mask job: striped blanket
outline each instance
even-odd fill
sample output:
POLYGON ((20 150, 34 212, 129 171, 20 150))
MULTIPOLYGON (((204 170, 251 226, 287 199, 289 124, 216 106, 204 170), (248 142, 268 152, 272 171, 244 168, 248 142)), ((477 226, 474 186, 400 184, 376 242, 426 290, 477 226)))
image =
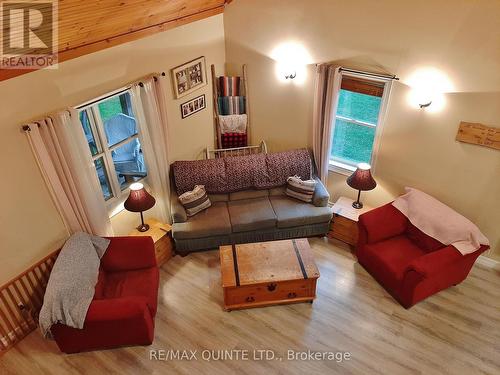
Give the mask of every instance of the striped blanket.
POLYGON ((218 107, 220 115, 229 115, 244 114, 246 113, 245 102, 245 97, 241 96, 224 96, 218 98, 218 107))
POLYGON ((239 77, 220 76, 222 77, 219 77, 219 96, 239 96, 240 94, 240 77, 239 77))

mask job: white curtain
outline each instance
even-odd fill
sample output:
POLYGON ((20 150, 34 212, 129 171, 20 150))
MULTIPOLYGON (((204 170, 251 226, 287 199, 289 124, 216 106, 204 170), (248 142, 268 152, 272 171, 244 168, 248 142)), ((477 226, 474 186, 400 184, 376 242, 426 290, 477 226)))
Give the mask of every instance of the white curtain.
POLYGON ((141 84, 134 84, 131 90, 131 96, 134 109, 139 125, 139 134, 146 163, 148 176, 147 179, 148 184, 151 189, 151 193, 156 200, 156 209, 159 220, 166 223, 171 223, 169 196, 170 198, 169 173, 168 148, 168 131, 166 111, 166 99, 165 78, 161 76, 148 79, 141 84))
POLYGON ((78 114, 76 110, 72 109, 51 115, 38 123, 29 124, 30 130, 26 132, 35 157, 52 198, 60 214, 69 234, 81 231, 103 236, 111 236, 113 233, 101 189, 97 177, 95 168, 78 114))
POLYGON ((327 64, 321 64, 317 66, 315 81, 314 106, 313 109, 313 152, 317 170, 318 176, 326 187, 328 175, 328 168, 330 156, 332 136, 335 124, 335 117, 338 101, 338 95, 341 83, 341 74, 339 70, 340 67, 327 64))

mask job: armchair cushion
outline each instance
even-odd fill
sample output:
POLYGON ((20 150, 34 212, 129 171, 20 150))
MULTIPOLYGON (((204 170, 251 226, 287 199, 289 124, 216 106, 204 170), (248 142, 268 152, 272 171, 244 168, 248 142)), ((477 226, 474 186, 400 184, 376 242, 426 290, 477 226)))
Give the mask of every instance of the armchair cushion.
POLYGON ((140 236, 132 237, 112 237, 108 248, 101 260, 101 267, 106 272, 112 272, 148 268, 157 266, 155 255, 154 244, 152 238, 147 236, 140 236))
POLYGON ((403 214, 390 204, 385 205, 367 212, 359 216, 359 226, 366 231, 367 236, 366 241, 369 243, 373 243, 385 240, 402 234, 407 230, 408 220, 403 214))
POLYGON ((397 290, 402 281, 406 269, 411 262, 423 256, 426 253, 404 235, 400 235, 379 242, 367 244, 358 256, 359 261, 365 268, 369 269, 375 278, 388 288, 397 290))
POLYGON ((158 286, 159 282, 159 274, 156 268, 149 268, 149 269, 126 271, 109 273, 106 278, 106 283, 104 287, 103 299, 113 299, 125 297, 140 297, 144 299, 150 311, 152 316, 156 316, 157 304, 158 288, 150 288, 154 285, 158 286))

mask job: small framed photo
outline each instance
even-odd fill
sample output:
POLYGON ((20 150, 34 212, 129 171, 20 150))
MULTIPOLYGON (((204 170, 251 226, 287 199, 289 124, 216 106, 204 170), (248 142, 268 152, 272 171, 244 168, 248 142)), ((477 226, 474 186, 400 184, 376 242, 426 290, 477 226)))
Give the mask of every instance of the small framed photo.
POLYGON ((205 94, 203 94, 188 101, 180 105, 182 119, 183 119, 189 116, 206 108, 206 105, 205 94))
POLYGON ((171 70, 172 76, 174 94, 177 99, 182 97, 206 85, 207 84, 205 58, 206 57, 202 56, 201 57, 176 67, 171 70))

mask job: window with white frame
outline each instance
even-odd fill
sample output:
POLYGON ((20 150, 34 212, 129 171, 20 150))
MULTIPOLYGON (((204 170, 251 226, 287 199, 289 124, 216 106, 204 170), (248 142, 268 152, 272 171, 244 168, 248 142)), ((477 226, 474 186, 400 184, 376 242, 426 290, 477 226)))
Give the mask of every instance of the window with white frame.
POLYGON ((354 74, 342 73, 341 86, 339 93, 334 129, 332 133, 332 143, 330 154, 330 163, 331 169, 339 171, 353 171, 359 163, 373 164, 381 131, 381 125, 387 102, 391 83, 388 79, 367 77, 354 74))
POLYGON ((79 115, 94 163, 104 198, 108 202, 120 197, 130 184, 146 177, 147 171, 141 147, 136 120, 131 103, 130 93, 126 91, 79 108, 79 115))

